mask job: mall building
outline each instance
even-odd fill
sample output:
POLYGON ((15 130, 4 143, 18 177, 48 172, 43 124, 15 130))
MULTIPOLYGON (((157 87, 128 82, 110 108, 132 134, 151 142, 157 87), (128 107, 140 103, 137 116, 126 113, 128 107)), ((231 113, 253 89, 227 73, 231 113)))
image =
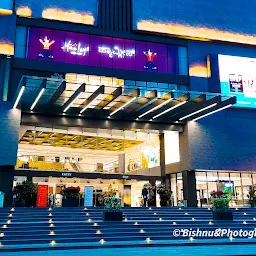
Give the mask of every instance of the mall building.
POLYGON ((5 193, 5 206, 12 206, 12 189, 18 183, 27 180, 48 186, 48 193, 55 196, 55 206, 61 206, 60 192, 63 187, 80 186, 82 193, 87 186, 93 186, 94 196, 94 205, 98 205, 97 196, 108 189, 109 185, 116 189, 124 206, 141 206, 141 189, 147 183, 155 184, 170 183, 174 205, 207 206, 211 204, 210 195, 213 190, 229 190, 232 196, 231 206, 247 206, 249 189, 256 184, 256 99, 256 38, 253 19, 256 4, 253 0, 245 6, 242 2, 232 3, 232 13, 226 12, 230 7, 228 0, 220 6, 203 0, 193 1, 157 0, 94 0, 72 1, 42 0, 38 2, 33 0, 2 0, 0 4, 0 141, 0 190, 5 193))

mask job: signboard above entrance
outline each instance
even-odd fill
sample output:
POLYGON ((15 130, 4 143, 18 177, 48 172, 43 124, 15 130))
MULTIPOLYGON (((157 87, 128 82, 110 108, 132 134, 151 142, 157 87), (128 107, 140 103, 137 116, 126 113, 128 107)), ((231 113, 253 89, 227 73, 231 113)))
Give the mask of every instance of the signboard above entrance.
POLYGON ((178 61, 178 47, 176 46, 149 42, 136 41, 132 40, 117 38, 84 34, 54 30, 37 28, 29 28, 28 33, 27 58, 32 59, 45 60, 53 62, 59 62, 100 67, 113 68, 131 70, 163 73, 178 74, 179 70, 178 61))
POLYGON ((219 67, 220 84, 221 88, 221 93, 225 94, 234 95, 237 99, 237 103, 234 107, 252 108, 256 108, 256 76, 255 72, 256 68, 256 59, 252 58, 239 57, 233 56, 222 55, 218 55, 219 67))

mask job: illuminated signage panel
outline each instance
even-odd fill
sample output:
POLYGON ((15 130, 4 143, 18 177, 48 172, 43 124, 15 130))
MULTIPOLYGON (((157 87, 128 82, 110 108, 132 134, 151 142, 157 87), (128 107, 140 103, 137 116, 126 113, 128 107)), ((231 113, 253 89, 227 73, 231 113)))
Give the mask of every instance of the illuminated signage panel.
POLYGON ((59 62, 92 66, 141 71, 177 74, 179 69, 178 64, 178 47, 176 46, 147 42, 136 41, 132 40, 100 36, 46 29, 36 28, 30 28, 28 34, 27 58, 32 59, 45 60, 53 62, 59 62))

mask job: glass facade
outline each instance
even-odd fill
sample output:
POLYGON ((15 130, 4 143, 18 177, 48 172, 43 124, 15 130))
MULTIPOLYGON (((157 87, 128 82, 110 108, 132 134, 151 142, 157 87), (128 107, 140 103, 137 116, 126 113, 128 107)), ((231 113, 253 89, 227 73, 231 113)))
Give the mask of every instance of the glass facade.
MULTIPOLYGON (((211 206, 211 191, 221 190, 230 193, 231 197, 230 206, 233 207, 249 207, 249 193, 250 187, 256 185, 256 173, 250 172, 241 172, 237 171, 231 172, 219 171, 215 172, 211 171, 196 171, 195 175, 196 181, 197 202, 199 207, 207 207, 211 206)), ((183 205, 183 190, 182 173, 178 173, 170 175, 171 188, 173 195, 174 206, 183 205)))

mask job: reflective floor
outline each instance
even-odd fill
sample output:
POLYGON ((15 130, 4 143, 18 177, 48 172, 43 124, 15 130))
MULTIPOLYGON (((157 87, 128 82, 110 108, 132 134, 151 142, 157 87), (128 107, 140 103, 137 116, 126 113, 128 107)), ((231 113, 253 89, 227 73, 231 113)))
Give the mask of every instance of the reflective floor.
POLYGON ((119 255, 126 256, 146 256, 153 256, 162 255, 160 256, 181 255, 187 256, 194 255, 212 256, 227 255, 255 255, 256 245, 215 245, 211 246, 185 246, 157 247, 135 248, 106 248, 102 249, 70 250, 45 251, 27 252, 10 252, 6 253, 1 251, 1 256, 38 256, 60 256, 67 255, 78 256, 82 255, 91 256, 115 256, 119 255))

